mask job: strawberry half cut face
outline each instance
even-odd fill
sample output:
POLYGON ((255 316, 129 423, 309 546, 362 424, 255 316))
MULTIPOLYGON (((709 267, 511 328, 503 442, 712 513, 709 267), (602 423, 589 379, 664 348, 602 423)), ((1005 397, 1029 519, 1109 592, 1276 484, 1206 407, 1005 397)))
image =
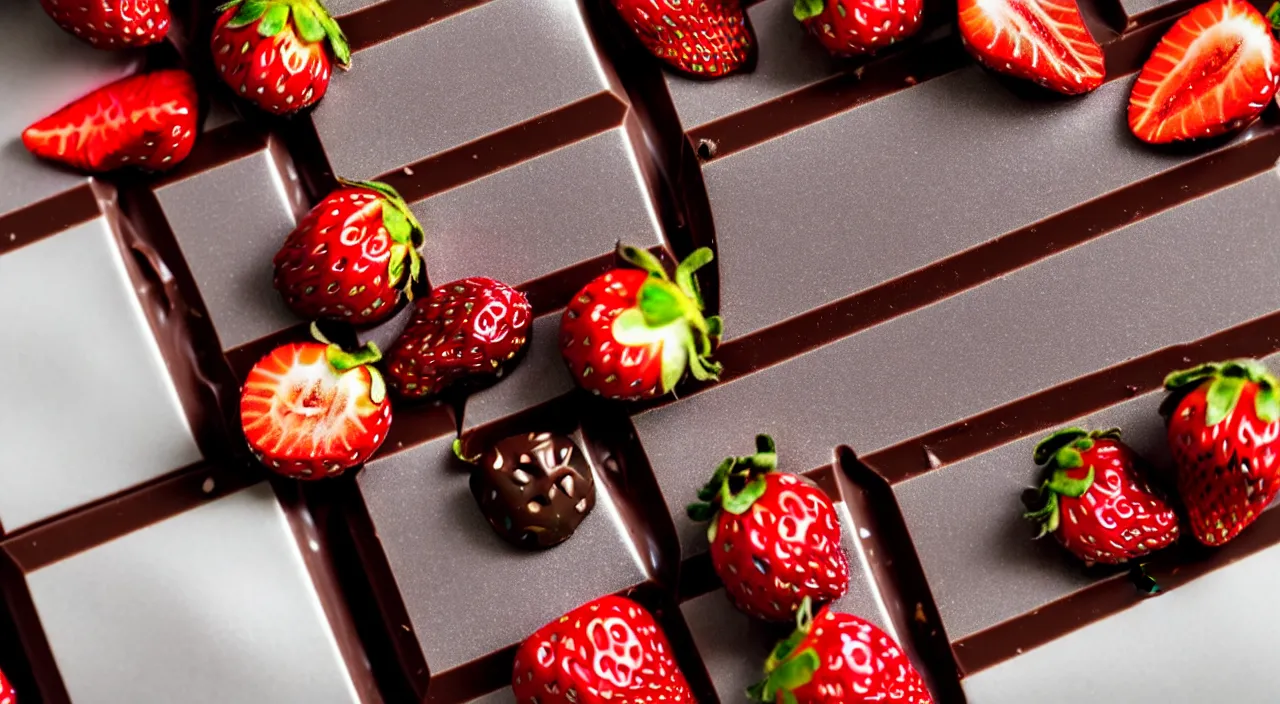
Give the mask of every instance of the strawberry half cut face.
POLYGON ((1213 0, 1194 9, 1171 28, 1143 67, 1131 95, 1128 114, 1130 127, 1136 137, 1152 144, 1215 136, 1240 128, 1255 120, 1276 93, 1280 47, 1272 35, 1270 23, 1257 9, 1243 0, 1213 0))
POLYGON ((1091 36, 1073 0, 958 0, 959 27, 965 47, 982 63, 992 70, 1036 82, 1052 90, 1069 95, 1085 93, 1100 86, 1105 74, 1104 57, 1100 47, 1091 36))
POLYGON ((368 365, 380 357, 373 345, 356 353, 346 353, 335 345, 315 342, 289 344, 276 348, 253 367, 245 382, 241 400, 241 421, 248 445, 263 464, 282 475, 304 479, 316 479, 336 475, 367 460, 385 439, 391 418, 391 409, 380 374, 368 365))

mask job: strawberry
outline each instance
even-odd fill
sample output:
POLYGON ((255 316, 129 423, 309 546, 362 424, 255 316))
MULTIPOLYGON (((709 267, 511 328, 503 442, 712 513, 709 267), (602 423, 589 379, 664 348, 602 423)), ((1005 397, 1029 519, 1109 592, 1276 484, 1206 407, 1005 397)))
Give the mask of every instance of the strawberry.
POLYGON ((22 135, 23 143, 32 154, 88 172, 102 173, 130 165, 156 172, 171 169, 187 157, 195 143, 198 117, 198 98, 195 81, 187 72, 174 69, 132 76, 102 87, 28 127, 22 135))
POLYGON ((274 115, 287 115, 314 104, 324 96, 330 80, 332 68, 331 52, 339 67, 349 68, 351 56, 347 41, 341 29, 318 0, 233 0, 218 8, 222 13, 213 30, 211 44, 216 69, 223 81, 242 97, 274 115))
POLYGON ((675 662, 667 639, 652 615, 639 604, 620 596, 605 596, 576 609, 540 629, 523 642, 516 653, 512 681, 513 693, 518 704, 601 704, 612 701, 621 704, 696 704, 684 676, 675 662))
POLYGON ((140 47, 158 43, 165 39, 171 22, 171 15, 167 0, 40 0, 43 8, 63 30, 98 48, 107 49, 140 47))
POLYGON ((615 7, 649 52, 686 75, 703 78, 716 78, 738 71, 749 59, 752 41, 740 0, 612 0, 615 7))
POLYGON ((440 286, 431 291, 429 297, 418 301, 411 321, 388 354, 388 368, 392 387, 404 398, 420 398, 438 393, 454 382, 466 377, 494 377, 504 372, 503 364, 513 359, 528 343, 533 310, 524 294, 501 282, 484 277, 472 277, 440 286))
POLYGON ((892 637, 873 624, 857 616, 833 611, 824 606, 814 618, 807 600, 797 612, 797 630, 777 645, 765 663, 765 679, 748 690, 748 697, 755 701, 782 704, 862 704, 868 702, 894 702, 902 704, 929 704, 933 701, 922 679, 904 652, 892 637))
POLYGON ((0 704, 17 704, 18 701, 16 691, 8 679, 0 671, 0 704))
POLYGON ((619 244, 619 257, 638 268, 612 270, 591 281, 575 296, 566 309, 561 324, 561 352, 578 384, 595 394, 614 399, 639 399, 656 397, 670 392, 688 369, 697 380, 715 379, 721 367, 709 360, 713 338, 720 337, 720 318, 703 316, 703 303, 693 272, 713 260, 711 250, 702 247, 678 266, 674 282, 669 279, 661 263, 648 251, 619 244))
POLYGON ((842 56, 870 53, 907 38, 916 33, 921 28, 924 6, 923 0, 794 0, 793 15, 805 24, 809 31, 831 53, 842 56))
POLYGON ((377 347, 372 343, 352 354, 324 339, 313 324, 312 331, 318 342, 289 343, 276 348, 257 363, 245 379, 240 405, 241 423, 250 449, 263 464, 283 476, 301 479, 333 477, 367 460, 385 440, 391 420, 391 408, 381 374, 371 365, 381 359, 377 347))
POLYGON ((1255 360, 1240 360, 1231 362, 1203 365, 1167 376, 1164 386, 1173 392, 1162 409, 1166 413, 1168 441, 1177 469, 1176 484, 1186 508, 1190 532, 1205 545, 1221 545, 1231 540, 1258 517, 1280 489, 1280 461, 1280 382, 1255 360))
POLYGON ((1074 0, 958 0, 960 34, 965 47, 978 61, 992 70, 1035 82, 1055 91, 1070 95, 1090 92, 1102 84, 1105 72, 1103 52, 1086 27, 1074 0))
POLYGON ((1165 35, 1143 67, 1130 96, 1128 119, 1133 134, 1147 143, 1162 143, 1218 135, 1243 127, 1257 118, 1276 92, 1280 74, 1280 46, 1272 36, 1270 22, 1245 0, 1211 0, 1182 17, 1165 35))
POLYGON ((274 286, 294 313, 306 319, 331 318, 357 324, 375 323, 393 315, 402 294, 412 300, 414 286, 422 279, 422 259, 418 251, 423 239, 423 229, 398 193, 383 183, 342 181, 340 187, 317 204, 292 232, 274 258, 274 286))
POLYGON ((753 456, 726 459, 698 494, 700 502, 689 505, 686 513, 695 521, 712 521, 708 531, 712 563, 730 598, 742 612, 762 620, 789 621, 806 598, 825 603, 843 597, 849 586, 849 566, 841 545, 841 532, 835 509, 827 495, 805 478, 776 471, 777 457, 773 440, 765 434, 756 437, 757 451, 753 456))
POLYGON ((1119 564, 1168 546, 1178 538, 1177 515, 1163 500, 1154 494, 1135 468, 1140 463, 1134 452, 1120 441, 1119 429, 1088 432, 1077 427, 1052 433, 1035 447, 1034 461, 1051 473, 1039 489, 1044 506, 1023 516, 1040 524, 1040 537, 1052 533, 1062 546, 1089 565, 1096 563, 1119 564))

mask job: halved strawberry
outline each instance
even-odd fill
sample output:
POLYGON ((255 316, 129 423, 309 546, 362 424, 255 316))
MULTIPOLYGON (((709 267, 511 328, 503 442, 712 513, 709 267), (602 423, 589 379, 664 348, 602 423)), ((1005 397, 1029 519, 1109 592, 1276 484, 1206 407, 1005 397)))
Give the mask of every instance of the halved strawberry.
POLYGON ((959 26, 962 41, 970 53, 992 70, 1036 82, 1052 90, 1071 95, 1088 92, 1100 86, 1105 75, 1104 54, 1087 29, 1074 0, 958 0, 959 26))
POLYGON ((370 365, 380 359, 380 351, 372 343, 352 354, 325 340, 312 325, 318 342, 291 343, 276 348, 253 367, 245 382, 241 398, 241 423, 250 449, 265 466, 282 475, 302 479, 317 479, 336 476, 368 459, 385 440, 391 420, 391 407, 382 376, 370 365))
POLYGON ((1280 74, 1280 48, 1271 32, 1271 25, 1256 8, 1242 0, 1212 0, 1193 9, 1169 30, 1144 66, 1131 93, 1128 115, 1129 125, 1135 136, 1148 143, 1162 143, 1219 135, 1245 126, 1257 118, 1276 92, 1280 74))

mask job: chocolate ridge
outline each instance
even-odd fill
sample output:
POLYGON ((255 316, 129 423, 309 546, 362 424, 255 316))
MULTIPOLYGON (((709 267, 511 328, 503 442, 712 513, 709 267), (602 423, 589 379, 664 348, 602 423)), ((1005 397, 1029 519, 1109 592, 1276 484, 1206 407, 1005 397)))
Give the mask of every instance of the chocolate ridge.
POLYGON ((551 111, 378 176, 375 180, 384 182, 396 189, 407 202, 414 203, 620 126, 628 112, 628 105, 610 91, 602 91, 551 111))
POLYGON ((248 123, 236 121, 200 134, 189 156, 171 171, 164 173, 147 182, 150 188, 156 190, 178 181, 184 180, 194 175, 232 162, 252 154, 268 144, 268 136, 248 123))
POLYGON ((482 5, 493 0, 386 0, 379 3, 336 17, 347 37, 350 49, 354 53, 482 5))
MULTIPOLYGON (((1150 598, 1159 598, 1140 591, 1130 580, 1127 572, 1119 572, 1031 612, 1021 615, 960 639, 952 644, 957 664, 965 675, 970 675, 1015 657, 1021 653, 1061 637, 1090 624, 1097 622, 1150 598)), ((1144 565, 1148 575, 1158 583, 1162 591, 1168 591, 1280 543, 1280 511, 1266 511, 1246 530, 1227 544, 1211 550, 1189 540, 1180 541, 1171 549, 1154 554, 1144 565)))
POLYGON ((98 193, 92 182, 87 182, 74 188, 0 216, 0 255, 4 254, 89 221, 103 215, 98 193))
POLYGON ((862 460, 889 484, 896 484, 1010 442, 1119 403, 1135 396, 1162 388, 1165 375, 1172 370, 1223 359, 1245 357, 1260 358, 1280 350, 1280 312, 1275 312, 1189 343, 1168 347, 1053 387, 867 455, 862 460))

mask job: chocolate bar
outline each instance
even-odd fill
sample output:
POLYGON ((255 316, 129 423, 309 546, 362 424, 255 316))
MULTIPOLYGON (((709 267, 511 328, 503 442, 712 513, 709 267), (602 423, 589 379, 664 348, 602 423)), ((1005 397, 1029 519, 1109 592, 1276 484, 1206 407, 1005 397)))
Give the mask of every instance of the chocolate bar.
MULTIPOLYGON (((938 702, 1079 701, 1265 700, 1274 691, 1264 634, 1278 615, 1257 592, 1275 566, 1280 514, 1268 511, 1226 547, 1209 551, 1186 538, 1132 569, 1081 564, 1026 525, 1022 493, 1042 480, 1031 454, 1038 440, 1059 427, 1117 427, 1166 488, 1173 472, 1160 407, 1166 373, 1213 360, 1252 357, 1280 372, 1280 254, 1267 238, 1280 224, 1280 119, 1272 105, 1258 122, 1227 137, 1164 148, 1134 140, 1123 119, 1135 73, 1188 1, 1085 0, 1080 11, 1107 58, 1107 82, 1085 97, 1057 97, 975 66, 953 29, 955 7, 931 3, 920 35, 871 56, 833 59, 792 15, 792 0, 744 0, 755 47, 747 68, 713 82, 677 75, 646 54, 608 1, 582 0, 329 0, 355 54, 314 110, 279 120, 248 107, 213 76, 208 48, 211 2, 179 9, 169 43, 143 51, 99 52, 66 35, 30 0, 0 6, 0 127, 10 142, 0 154, 0 323, 14 342, 0 347, 0 553, 7 619, 0 619, 0 664, 26 701, 509 702, 516 648, 540 627, 601 596, 623 594, 655 613, 698 701, 740 701, 789 625, 755 621, 734 607, 708 553, 707 527, 685 512, 717 465, 765 432, 777 439, 779 468, 811 478, 834 503, 851 579, 834 609, 858 615, 896 639, 938 702), (527 294, 536 315, 525 354, 497 377, 412 403, 396 397, 387 438, 365 467, 316 486, 278 479, 252 461, 234 419, 243 375, 269 350, 311 335, 272 287, 272 259, 293 227, 341 178, 385 181, 402 195, 425 229, 426 291, 465 276, 495 277, 527 294), (716 256, 698 275, 709 309, 724 319, 719 380, 686 380, 664 399, 619 404, 582 392, 561 357, 561 316, 581 287, 615 265, 618 241, 648 250, 670 266, 704 245, 716 256), (31 158, 17 137, 27 125, 95 87, 154 66, 185 66, 199 77, 205 113, 195 151, 172 172, 88 177, 31 158), (593 482, 595 505, 571 532, 530 551, 505 540, 472 494, 472 467, 455 456, 545 432, 571 437, 593 482)), ((339 345, 392 347, 414 313, 412 302, 372 326, 319 325, 339 345)))

